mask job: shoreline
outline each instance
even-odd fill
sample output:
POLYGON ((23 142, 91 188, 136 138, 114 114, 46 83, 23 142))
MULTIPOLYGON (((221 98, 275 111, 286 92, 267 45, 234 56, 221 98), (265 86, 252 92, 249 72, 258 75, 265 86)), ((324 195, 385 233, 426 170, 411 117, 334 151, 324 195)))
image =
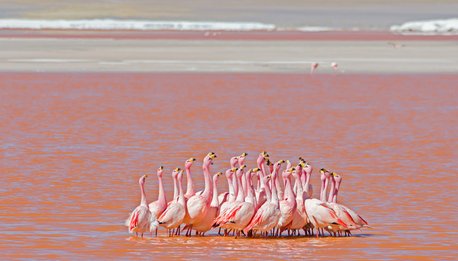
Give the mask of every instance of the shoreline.
POLYGON ((214 30, 200 31, 188 30, 184 31, 170 30, 156 30, 152 31, 130 30, 78 30, 56 29, 40 29, 36 30, 26 29, 0 29, 0 39, 9 38, 47 38, 70 39, 120 39, 143 40, 240 40, 251 41, 255 40, 278 41, 286 40, 291 41, 392 41, 458 41, 458 34, 447 35, 409 34, 394 33, 389 31, 379 30, 352 31, 340 30, 319 31, 315 32, 308 31, 288 30, 276 30, 268 31, 264 30, 242 31, 234 31, 214 30))

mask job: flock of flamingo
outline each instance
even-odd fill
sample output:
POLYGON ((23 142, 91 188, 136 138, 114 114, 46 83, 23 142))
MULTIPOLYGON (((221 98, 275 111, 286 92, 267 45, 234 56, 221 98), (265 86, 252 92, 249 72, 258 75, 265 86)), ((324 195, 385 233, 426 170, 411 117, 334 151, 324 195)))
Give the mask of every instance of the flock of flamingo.
POLYGON ((312 198, 313 190, 310 180, 313 169, 311 165, 300 157, 297 165, 293 166, 290 161, 280 160, 272 164, 266 152, 261 152, 257 159, 257 167, 249 170, 244 163, 247 153, 230 158, 230 168, 226 170, 225 175, 228 185, 228 191, 218 194, 217 185, 219 179, 224 173, 219 172, 211 176, 210 168, 217 155, 210 151, 203 160, 203 173, 205 185, 203 190, 196 192, 194 186, 191 174, 191 167, 196 159, 192 158, 186 160, 185 167, 187 182, 187 188, 185 193, 182 184, 183 170, 179 168, 174 169, 172 173, 174 184, 174 195, 173 200, 167 202, 162 180, 164 169, 162 165, 157 171, 159 186, 158 200, 148 204, 146 197, 144 186, 147 175, 143 175, 139 180, 141 195, 140 205, 134 209, 125 223, 130 233, 141 234, 148 232, 157 236, 158 228, 162 227, 168 230, 168 236, 181 235, 182 229, 186 230, 186 236, 191 236, 193 229, 195 234, 202 236, 213 228, 219 228, 218 234, 226 236, 231 235, 253 237, 281 236, 286 231, 289 236, 301 235, 301 230, 308 236, 324 236, 326 231, 332 236, 350 236, 352 230, 368 227, 368 223, 353 210, 337 202, 337 198, 342 179, 341 175, 321 168, 321 184, 320 199, 312 198), (280 168, 286 162, 286 169, 280 168))

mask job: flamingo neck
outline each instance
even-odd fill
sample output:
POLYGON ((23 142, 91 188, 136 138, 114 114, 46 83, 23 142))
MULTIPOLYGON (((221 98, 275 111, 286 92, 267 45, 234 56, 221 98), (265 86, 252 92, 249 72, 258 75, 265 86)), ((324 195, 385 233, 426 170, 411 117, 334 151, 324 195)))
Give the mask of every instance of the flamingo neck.
POLYGON ((292 185, 291 180, 289 175, 286 179, 285 177, 285 200, 290 201, 292 201, 294 197, 292 185))
POLYGON ((166 200, 166 196, 164 190, 162 179, 163 178, 159 176, 158 179, 159 187, 158 202, 159 202, 165 205, 167 201, 166 200))
POLYGON ((305 183, 303 183, 303 189, 305 189, 308 194, 308 189, 310 180, 311 172, 310 174, 305 171, 304 170, 303 175, 305 178, 305 183))
POLYGON ((233 176, 229 176, 231 177, 225 177, 227 178, 229 194, 229 198, 228 201, 231 202, 235 201, 236 196, 235 194, 233 185, 232 180, 233 176))
MULTIPOLYGON (((284 197, 284 193, 281 185, 280 182, 276 182, 275 185, 276 183, 276 190, 279 198, 281 201, 284 197)), ((274 172, 277 173, 274 175, 278 175, 278 169, 274 168, 274 172)))
POLYGON ((144 188, 144 183, 142 183, 140 184, 141 194, 141 203, 139 203, 143 206, 149 207, 148 206, 146 196, 146 194, 144 188))
POLYGON ((174 188, 173 201, 176 201, 178 197, 178 192, 179 194, 178 189, 177 180, 177 176, 174 176, 173 178, 174 188))
POLYGON ((303 189, 302 184, 301 177, 297 176, 299 177, 296 177, 295 182, 295 187, 297 188, 296 195, 296 200, 302 200, 303 198, 303 189))
POLYGON ((195 194, 193 181, 192 178, 191 174, 190 167, 189 168, 185 168, 186 172, 187 184, 187 190, 185 195, 186 197, 190 197, 195 194))
POLYGON ((328 199, 327 201, 330 202, 332 202, 335 192, 335 181, 332 177, 328 178, 331 179, 331 183, 330 188, 328 199))
MULTIPOLYGON (((327 183, 327 179, 323 178, 325 179, 321 178, 323 179, 321 180, 321 184, 322 182, 321 187, 320 200, 323 201, 327 200, 326 199, 326 195, 327 183)), ((324 174, 322 174, 322 177, 323 177, 324 177, 324 174)))
POLYGON ((248 172, 246 173, 244 173, 241 178, 241 182, 242 190, 244 194, 245 198, 248 194, 247 195, 248 191, 247 179, 246 177, 248 172))
POLYGON ((334 195, 332 199, 332 202, 337 203, 337 197, 339 190, 341 181, 337 182, 336 183, 335 189, 334 191, 334 195))
POLYGON ((238 189, 238 193, 237 196, 236 201, 243 202, 244 200, 244 192, 242 186, 242 178, 243 174, 240 176, 236 176, 237 185, 238 189))
POLYGON ((235 199, 238 195, 239 191, 239 188, 237 182, 237 176, 235 172, 232 177, 232 180, 231 180, 233 188, 234 196, 234 201, 235 199))
POLYGON ((178 187, 179 192, 177 193, 179 194, 178 197, 178 203, 182 204, 184 207, 185 203, 184 194, 182 186, 182 177, 183 176, 179 175, 182 176, 177 179, 178 187))
POLYGON ((217 207, 219 206, 218 197, 217 183, 217 179, 216 176, 213 180, 213 194, 211 204, 210 206, 213 207, 217 207))
POLYGON ((210 202, 209 198, 210 199, 212 195, 213 191, 212 190, 212 184, 210 176, 210 172, 209 168, 211 168, 207 165, 204 165, 203 170, 204 177, 205 183, 205 187, 203 192, 202 195, 207 201, 209 204, 210 202))
POLYGON ((279 182, 275 179, 277 179, 277 176, 275 172, 274 173, 274 174, 271 181, 272 185, 271 183, 272 193, 271 198, 271 202, 277 206, 278 206, 278 200, 276 188, 276 183, 279 182))
POLYGON ((249 173, 251 174, 246 176, 247 184, 247 189, 246 193, 247 195, 247 199, 252 202, 254 202, 254 197, 255 199, 252 186, 252 180, 251 173, 249 173))

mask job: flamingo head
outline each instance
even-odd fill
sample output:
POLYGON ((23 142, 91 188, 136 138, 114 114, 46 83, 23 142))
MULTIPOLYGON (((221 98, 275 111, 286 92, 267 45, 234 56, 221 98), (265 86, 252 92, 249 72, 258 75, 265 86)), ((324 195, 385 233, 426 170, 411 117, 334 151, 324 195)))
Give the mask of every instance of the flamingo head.
POLYGON ((336 182, 337 183, 339 183, 340 184, 342 180, 342 176, 336 173, 337 172, 332 172, 331 174, 333 178, 336 182))
POLYGON ((238 157, 240 156, 235 156, 230 159, 230 164, 231 168, 237 167, 236 166, 236 165, 238 162, 238 157))
POLYGON ((208 153, 206 157, 204 159, 203 166, 208 168, 210 166, 208 165, 213 165, 213 159, 217 157, 215 153, 213 152, 209 152, 211 153, 208 153))
POLYGON ((213 181, 216 183, 218 179, 223 173, 221 172, 216 173, 213 177, 213 181))
POLYGON ((242 165, 241 168, 240 166, 236 172, 236 176, 239 177, 241 177, 244 173, 243 171, 245 167, 246 169, 246 165, 242 165))
POLYGON ((290 169, 292 166, 291 162, 288 160, 286 160, 287 166, 286 164, 286 169, 290 169))
POLYGON ((245 159, 248 154, 244 152, 244 154, 243 152, 240 156, 236 157, 238 158, 238 162, 239 166, 245 165, 244 164, 245 159))
POLYGON ((304 171, 305 171, 307 175, 310 175, 311 174, 313 169, 311 165, 307 162, 305 162, 302 167, 304 171))
POLYGON ((189 159, 185 161, 185 167, 186 169, 190 169, 192 165, 196 160, 195 158, 189 158, 189 159))
POLYGON ((268 156, 267 152, 264 151, 260 153, 257 159, 257 164, 259 168, 260 168, 263 163, 267 160, 269 159, 269 154, 268 156))
POLYGON ((233 174, 237 171, 238 168, 233 167, 233 168, 228 169, 225 174, 228 179, 232 178, 233 174))
POLYGON ((178 172, 177 178, 180 180, 182 179, 183 175, 183 171, 181 168, 178 172))
POLYGON ((157 176, 160 178, 162 178, 164 170, 164 168, 165 167, 161 166, 157 169, 157 176))
POLYGON ((274 165, 274 169, 277 171, 280 169, 281 165, 282 164, 286 162, 285 160, 281 160, 277 161, 274 165))
POLYGON ((251 169, 251 177, 253 177, 257 175, 259 174, 257 173, 259 173, 261 169, 259 168, 255 168, 251 169))
POLYGON ((146 174, 142 176, 141 176, 139 180, 139 184, 142 185, 144 185, 147 177, 149 176, 146 174))
POLYGON ((326 173, 330 173, 324 168, 322 168, 320 169, 321 177, 321 181, 323 181, 327 179, 326 173))
POLYGON ((172 176, 175 180, 177 178, 179 173, 181 170, 180 168, 175 168, 172 172, 172 176))
POLYGON ((293 167, 288 169, 285 170, 285 172, 284 170, 282 174, 283 178, 287 178, 291 176, 292 174, 296 169, 293 167))

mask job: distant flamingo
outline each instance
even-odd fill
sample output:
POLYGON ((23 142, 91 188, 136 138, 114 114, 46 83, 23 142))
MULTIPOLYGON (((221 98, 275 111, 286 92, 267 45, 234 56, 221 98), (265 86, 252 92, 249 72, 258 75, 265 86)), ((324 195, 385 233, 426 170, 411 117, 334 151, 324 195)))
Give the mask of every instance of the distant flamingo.
POLYGON ((190 218, 188 225, 188 230, 186 234, 189 236, 193 225, 198 223, 205 218, 211 202, 213 190, 212 192, 212 184, 210 174, 210 166, 213 160, 217 156, 213 152, 209 152, 203 161, 203 171, 205 183, 205 187, 203 193, 200 195, 195 195, 189 198, 187 202, 187 208, 190 218))
POLYGON ((331 65, 331 69, 332 67, 334 71, 338 71, 339 70, 338 65, 336 62, 332 62, 331 65))
POLYGON ((139 183, 141 192, 141 200, 140 205, 135 208, 131 213, 129 218, 126 220, 125 224, 129 229, 130 233, 136 232, 137 237, 140 232, 143 239, 144 232, 150 231, 150 226, 152 214, 148 206, 144 186, 147 176, 148 175, 144 175, 139 179, 139 183))
POLYGON ((183 171, 179 168, 176 168, 172 174, 178 185, 178 198, 173 200, 168 206, 167 208, 158 219, 159 225, 165 227, 169 231, 168 235, 173 237, 173 230, 177 228, 182 224, 185 214, 185 201, 184 194, 182 186, 182 175, 183 171))
POLYGON ((319 65, 319 63, 315 62, 311 64, 311 71, 309 72, 314 73, 316 71, 319 65))
MULTIPOLYGON (((152 214, 152 221, 151 219, 152 224, 155 224, 157 222, 154 222, 163 212, 166 209, 167 205, 166 195, 165 194, 162 180, 163 170, 163 166, 160 166, 158 170, 157 171, 157 175, 159 187, 158 199, 155 201, 149 204, 149 208, 152 214)), ((157 236, 157 233, 158 227, 153 225, 150 230, 155 231, 155 235, 157 236)))

